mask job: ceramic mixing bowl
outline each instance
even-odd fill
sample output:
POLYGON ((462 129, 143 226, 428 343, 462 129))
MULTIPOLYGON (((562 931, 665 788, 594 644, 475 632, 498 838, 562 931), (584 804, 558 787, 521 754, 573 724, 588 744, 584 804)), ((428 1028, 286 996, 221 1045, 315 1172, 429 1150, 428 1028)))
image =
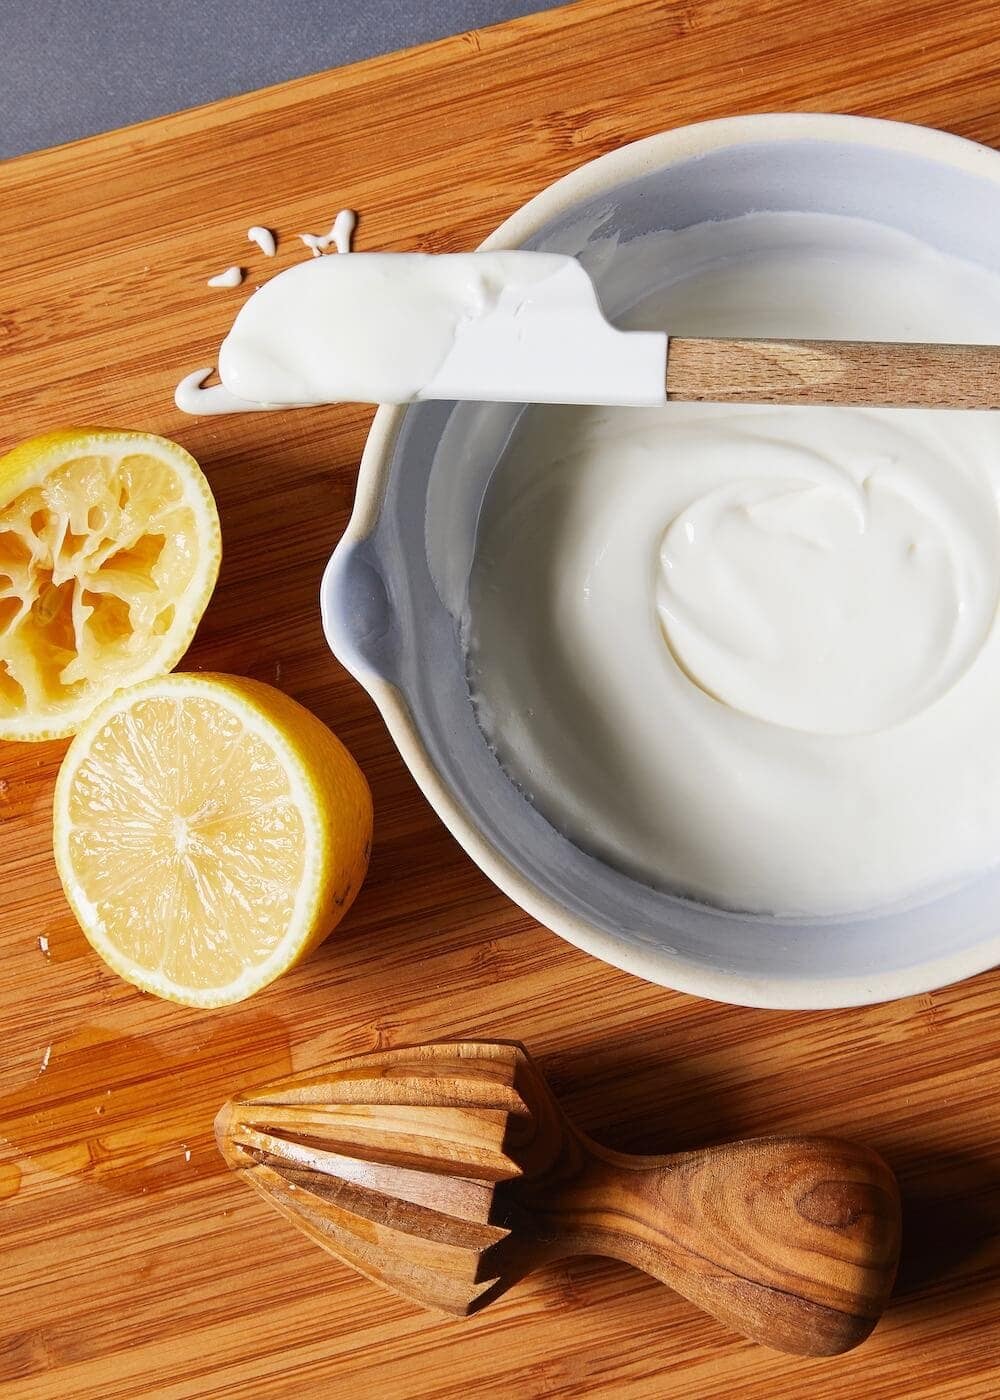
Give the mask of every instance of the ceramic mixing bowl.
MULTIPOLYGON (((454 610, 472 559, 479 510, 492 472, 521 409, 513 405, 425 404, 378 410, 363 456, 354 515, 328 566, 321 599, 331 649, 373 697, 407 766, 442 820, 477 864, 517 903, 572 944, 643 978, 701 996, 758 1007, 813 1008, 862 1004, 932 989, 1000 962, 1000 867, 951 892, 907 908, 835 919, 801 920, 730 913, 650 888, 577 848, 536 811, 503 772, 476 724, 454 610)), ((611 319, 635 303, 637 275, 655 291, 656 266, 646 267, 638 253, 647 234, 760 211, 812 211, 862 217, 911 233, 940 250, 1000 271, 1000 154, 938 131, 860 118, 813 115, 764 115, 711 122, 654 136, 604 156, 561 179, 520 210, 486 241, 484 248, 522 247, 578 255, 591 273, 611 319)))

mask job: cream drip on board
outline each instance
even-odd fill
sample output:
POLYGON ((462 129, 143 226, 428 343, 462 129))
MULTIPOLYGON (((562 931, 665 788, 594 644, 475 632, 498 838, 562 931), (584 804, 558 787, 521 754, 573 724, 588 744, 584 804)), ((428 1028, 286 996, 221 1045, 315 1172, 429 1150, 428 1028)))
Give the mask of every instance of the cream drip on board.
POLYGON ((237 265, 229 267, 222 272, 207 279, 207 286, 215 288, 235 288, 243 282, 243 269, 237 265))
MULTIPOLYGON (((430 487, 442 509, 427 543, 441 597, 461 620, 477 717, 500 762, 540 812, 577 844, 647 883, 742 911, 821 917, 895 905, 976 874, 1000 855, 1000 414, 676 404, 649 410, 532 407, 524 412, 491 480, 470 568, 447 556, 448 509, 466 515, 461 464, 430 487)), ((992 342, 1000 338, 1000 279, 888 229, 831 216, 763 214, 656 237, 655 264, 675 280, 629 318, 634 326, 667 326, 678 334, 992 342)))
POLYGON ((273 257, 276 252, 276 239, 273 231, 264 226, 254 225, 249 228, 247 232, 248 241, 255 243, 266 257, 273 257))
POLYGON ((339 211, 328 233, 324 235, 315 235, 307 232, 297 235, 300 239, 311 251, 314 258, 320 257, 332 242, 338 254, 346 254, 352 251, 352 241, 357 221, 356 212, 346 208, 339 211))

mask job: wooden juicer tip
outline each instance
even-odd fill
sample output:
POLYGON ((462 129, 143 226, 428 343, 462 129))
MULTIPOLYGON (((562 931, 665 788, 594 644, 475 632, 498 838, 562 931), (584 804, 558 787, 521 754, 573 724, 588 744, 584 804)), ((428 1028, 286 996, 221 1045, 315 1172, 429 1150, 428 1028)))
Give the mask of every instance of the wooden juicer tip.
POLYGON ((542 1263, 573 1254, 608 1255, 650 1273, 744 1336, 784 1351, 808 1355, 840 1354, 865 1340, 879 1319, 893 1285, 900 1243, 900 1203, 895 1177, 873 1150, 831 1137, 762 1137, 664 1156, 631 1156, 600 1147, 570 1124, 526 1050, 517 1043, 462 1041, 375 1052, 276 1085, 241 1093, 223 1106, 216 1120, 216 1137, 227 1164, 315 1242, 368 1277, 420 1304, 463 1316, 481 1309, 542 1263))

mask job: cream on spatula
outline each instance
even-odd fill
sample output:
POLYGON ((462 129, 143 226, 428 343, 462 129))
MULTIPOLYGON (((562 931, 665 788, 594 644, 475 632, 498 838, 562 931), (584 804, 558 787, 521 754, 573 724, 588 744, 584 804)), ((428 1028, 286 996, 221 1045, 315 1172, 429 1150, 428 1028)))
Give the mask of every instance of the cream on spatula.
POLYGON ((242 307, 219 351, 220 386, 201 387, 211 371, 203 368, 181 381, 174 396, 180 409, 197 415, 354 401, 396 403, 438 399, 658 407, 669 400, 984 408, 1000 408, 1000 346, 677 338, 664 333, 619 331, 606 321, 591 280, 577 259, 519 250, 463 254, 367 253, 312 259, 268 280, 242 307))

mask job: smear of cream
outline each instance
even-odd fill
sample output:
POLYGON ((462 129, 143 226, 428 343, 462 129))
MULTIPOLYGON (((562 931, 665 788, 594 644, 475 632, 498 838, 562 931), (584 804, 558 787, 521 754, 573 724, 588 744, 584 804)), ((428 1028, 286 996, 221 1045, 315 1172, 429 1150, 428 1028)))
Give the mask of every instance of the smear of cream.
POLYGON ((174 399, 176 407, 185 413, 202 416, 239 412, 264 411, 275 406, 264 403, 248 402, 233 395, 221 384, 203 388, 204 381, 213 373, 213 366, 198 369, 182 379, 175 389, 174 399))
POLYGON ((321 235, 303 233, 298 235, 301 241, 311 250, 314 257, 319 257, 332 243, 340 254, 352 252, 351 243, 357 220, 356 213, 349 209, 341 209, 337 215, 328 234, 321 235))
POLYGON ((211 287, 234 288, 240 285, 243 279, 243 271, 241 267, 234 265, 229 267, 222 272, 208 279, 207 285, 211 287))
POLYGON ((257 244, 266 257, 271 257, 275 255, 277 243, 274 233, 266 227, 255 225, 248 229, 247 236, 248 240, 257 244))

